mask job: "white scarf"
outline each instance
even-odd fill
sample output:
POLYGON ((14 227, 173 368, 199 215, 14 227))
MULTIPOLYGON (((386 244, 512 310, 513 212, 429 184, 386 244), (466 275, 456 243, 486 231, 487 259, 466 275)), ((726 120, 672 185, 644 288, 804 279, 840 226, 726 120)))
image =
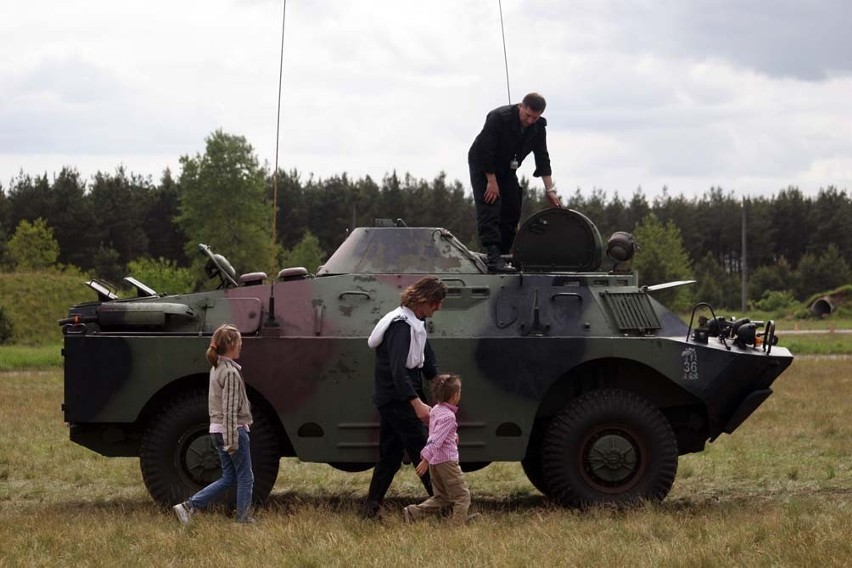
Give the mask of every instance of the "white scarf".
POLYGON ((404 305, 386 314, 376 325, 368 339, 369 348, 375 349, 382 343, 384 335, 391 323, 398 321, 405 321, 410 327, 411 338, 409 351, 406 363, 406 367, 410 369, 423 367, 424 361, 424 353, 427 336, 424 322, 415 316, 412 310, 404 305))

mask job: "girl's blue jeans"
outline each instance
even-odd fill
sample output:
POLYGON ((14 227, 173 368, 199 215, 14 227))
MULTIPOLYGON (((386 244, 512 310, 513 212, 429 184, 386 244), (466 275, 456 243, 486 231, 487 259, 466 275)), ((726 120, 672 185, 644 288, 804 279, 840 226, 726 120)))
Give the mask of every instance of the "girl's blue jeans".
POLYGON ((191 508, 204 509, 222 493, 227 490, 236 483, 236 513, 238 521, 246 520, 249 515, 254 479, 251 463, 249 433, 243 428, 238 428, 239 444, 238 450, 231 456, 224 448, 223 434, 216 433, 211 435, 221 463, 222 477, 209 485, 191 497, 187 502, 191 508))

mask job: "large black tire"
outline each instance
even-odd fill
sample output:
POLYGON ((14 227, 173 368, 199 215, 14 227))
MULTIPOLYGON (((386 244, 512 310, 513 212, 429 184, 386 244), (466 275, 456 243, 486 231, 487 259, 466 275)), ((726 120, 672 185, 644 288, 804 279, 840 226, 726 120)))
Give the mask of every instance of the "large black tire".
POLYGON ((542 469, 548 496, 562 505, 582 507, 601 504, 628 505, 644 500, 660 501, 666 497, 676 476, 678 452, 676 439, 668 420, 646 399, 634 393, 612 389, 607 389, 584 394, 570 402, 553 420, 545 435, 542 450, 542 469))
MULTIPOLYGON (((169 401, 151 420, 142 437, 140 451, 140 464, 143 480, 152 498, 161 504, 170 505, 181 502, 221 476, 221 464, 209 435, 208 394, 202 391, 192 391, 169 401)), ((260 504, 268 497, 276 481, 279 467, 279 446, 275 431, 266 415, 257 408, 253 408, 253 420, 250 435, 252 468, 255 478, 253 489, 253 501, 260 504)), ((233 505, 236 493, 232 489, 221 501, 233 505)))

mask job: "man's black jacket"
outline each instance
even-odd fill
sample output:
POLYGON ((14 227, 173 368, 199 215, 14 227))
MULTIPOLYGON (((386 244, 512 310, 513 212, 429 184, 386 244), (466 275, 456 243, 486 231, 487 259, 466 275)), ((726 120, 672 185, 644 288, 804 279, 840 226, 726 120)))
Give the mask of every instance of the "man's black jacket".
POLYGON ((536 167, 533 177, 548 176, 552 174, 546 139, 546 119, 542 117, 522 132, 521 127, 518 105, 506 105, 493 110, 488 114, 483 128, 474 141, 469 151, 468 162, 471 167, 486 173, 494 173, 500 176, 510 173, 512 160, 517 160, 518 166, 530 152, 534 153, 536 167))
POLYGON ((376 349, 375 378, 373 401, 377 407, 392 402, 406 402, 418 397, 425 400, 423 386, 422 375, 431 380, 437 375, 437 360, 427 339, 424 354, 424 364, 422 368, 407 369, 406 363, 410 347, 410 327, 405 321, 394 321, 387 329, 380 344, 376 349))

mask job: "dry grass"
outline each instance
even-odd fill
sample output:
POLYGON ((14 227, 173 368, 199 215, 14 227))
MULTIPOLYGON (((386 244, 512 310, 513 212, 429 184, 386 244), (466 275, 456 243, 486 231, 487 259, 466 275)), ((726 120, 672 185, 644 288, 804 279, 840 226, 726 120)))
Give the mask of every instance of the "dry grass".
POLYGON ((362 522, 354 512, 368 485, 369 473, 346 474, 321 465, 282 459, 281 475, 268 507, 257 512, 256 526, 236 526, 220 514, 199 515, 188 529, 181 528, 169 511, 157 508, 145 493, 136 459, 106 459, 70 443, 61 419, 61 371, 0 373, 0 420, 6 431, 0 438, 0 566, 58 565, 345 566, 429 565, 442 566, 729 566, 840 566, 852 563, 852 424, 849 420, 852 390, 852 360, 797 360, 776 386, 776 394, 732 436, 723 436, 703 453, 684 457, 672 493, 663 504, 624 511, 595 510, 582 513, 553 507, 530 486, 517 464, 495 464, 467 476, 477 510, 485 514, 479 523, 456 530, 438 521, 410 527, 404 524, 398 508, 423 497, 411 467, 403 470, 392 488, 384 523, 362 522))

